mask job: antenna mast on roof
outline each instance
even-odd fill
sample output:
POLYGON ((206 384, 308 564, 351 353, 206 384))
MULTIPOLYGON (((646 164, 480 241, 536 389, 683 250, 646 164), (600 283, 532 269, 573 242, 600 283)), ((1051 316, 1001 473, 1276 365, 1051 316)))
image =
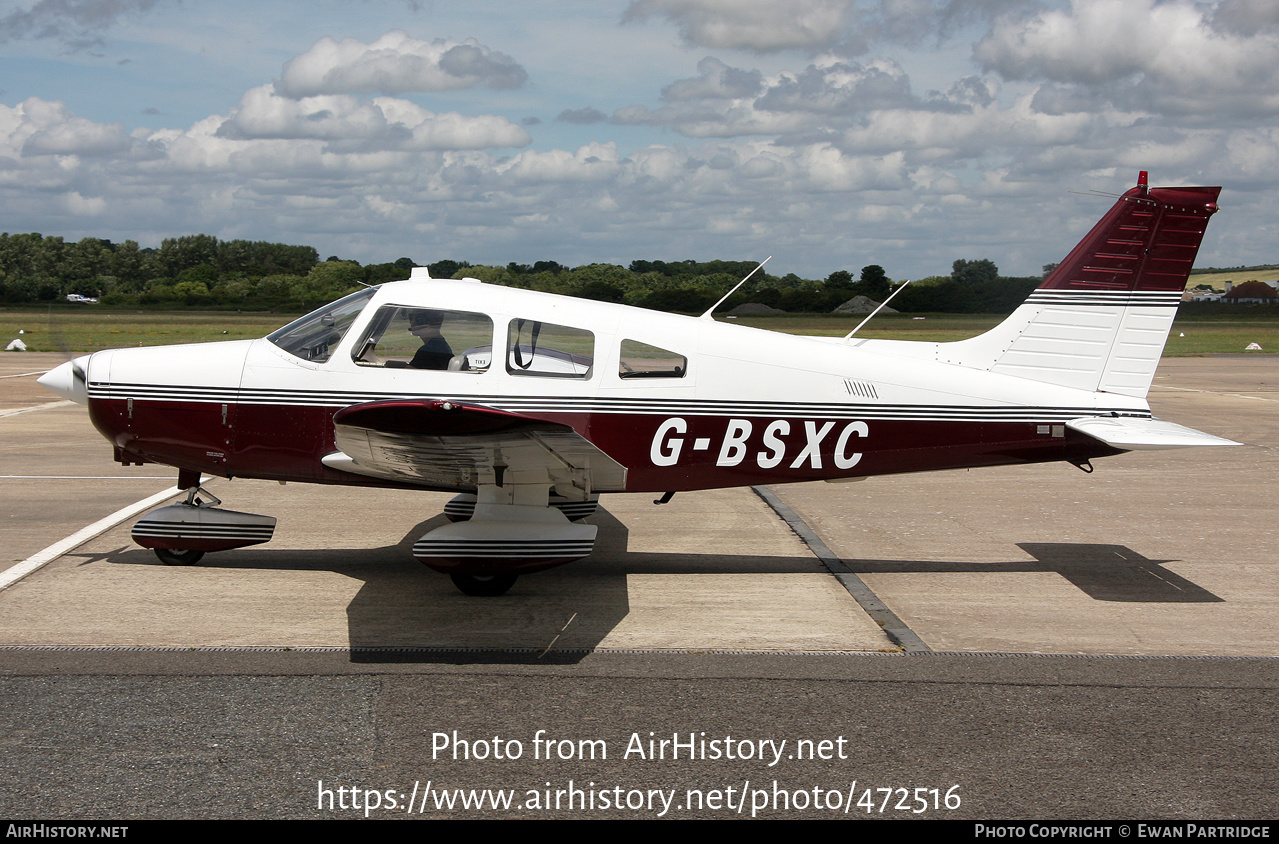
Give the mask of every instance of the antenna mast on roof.
POLYGON ((907 279, 897 288, 873 311, 847 335, 842 339, 846 341, 852 338, 855 333, 862 327, 881 310, 902 290, 912 281, 907 279))
POLYGON ((712 312, 728 298, 771 259, 772 255, 767 258, 761 262, 726 294, 706 311, 700 318, 713 321, 712 312))

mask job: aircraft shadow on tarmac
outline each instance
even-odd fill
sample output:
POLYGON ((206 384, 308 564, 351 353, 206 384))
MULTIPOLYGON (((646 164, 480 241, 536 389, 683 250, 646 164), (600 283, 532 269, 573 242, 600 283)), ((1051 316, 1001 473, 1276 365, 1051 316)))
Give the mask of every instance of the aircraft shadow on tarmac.
MULTIPOLYGON (((289 571, 331 571, 363 583, 347 608, 349 640, 353 662, 575 662, 588 654, 629 614, 627 574, 785 574, 823 571, 814 557, 691 553, 658 553, 629 551, 629 529, 602 507, 590 521, 601 528, 593 555, 583 561, 520 578, 506 597, 479 600, 460 594, 447 578, 428 571, 414 560, 410 549, 418 536, 445 523, 442 514, 414 526, 396 544, 377 548, 286 549, 263 546, 204 556, 201 568, 289 571)), ((1056 572, 1096 600, 1161 603, 1218 602, 1224 600, 1162 566, 1171 560, 1151 560, 1122 545, 1054 543, 1017 543, 1036 560, 1000 563, 848 559, 842 562, 854 573, 985 573, 1056 572)), ((97 558, 112 563, 161 565, 148 550, 127 547, 97 558)))
POLYGON ((1222 598, 1168 569, 1163 564, 1176 560, 1151 560, 1123 545, 1068 543, 1027 543, 1016 543, 1036 560, 1004 563, 980 563, 845 559, 844 563, 853 573, 1001 573, 1056 572, 1095 600, 1117 602, 1166 603, 1223 602, 1222 598))
MULTIPOLYGON (((709 554, 700 549, 686 553, 650 553, 629 551, 630 537, 628 528, 602 506, 589 521, 601 528, 591 556, 575 563, 521 577, 507 594, 497 599, 462 596, 446 576, 430 571, 413 559, 412 545, 421 535, 447 522, 441 514, 411 527, 396 544, 373 548, 322 548, 290 549, 281 545, 266 545, 208 554, 198 563, 201 569, 280 571, 331 571, 362 583, 347 608, 349 640, 353 662, 576 662, 589 653, 630 614, 627 575, 767 574, 822 573, 820 563, 808 553, 791 556, 709 554)), ((99 560, 115 564, 163 566, 149 550, 128 546, 106 554, 83 558, 81 565, 99 560)))

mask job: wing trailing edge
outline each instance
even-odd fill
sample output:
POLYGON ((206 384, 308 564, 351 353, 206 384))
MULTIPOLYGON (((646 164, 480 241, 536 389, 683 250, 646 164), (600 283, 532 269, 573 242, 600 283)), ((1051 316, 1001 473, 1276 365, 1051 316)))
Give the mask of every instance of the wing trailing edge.
POLYGON ((334 415, 335 443, 340 450, 323 458, 324 465, 341 471, 443 489, 473 491, 481 485, 551 484, 559 494, 575 499, 602 491, 624 490, 626 469, 569 426, 485 406, 445 400, 391 400, 354 405, 340 410, 334 415))

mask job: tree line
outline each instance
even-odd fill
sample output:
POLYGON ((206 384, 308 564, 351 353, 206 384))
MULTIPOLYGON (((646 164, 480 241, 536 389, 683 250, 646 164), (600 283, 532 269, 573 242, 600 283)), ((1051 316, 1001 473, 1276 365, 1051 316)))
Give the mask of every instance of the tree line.
MULTIPOLYGON (((63 302, 69 294, 92 297, 107 305, 169 307, 232 307, 242 309, 309 309, 365 286, 407 278, 416 262, 404 256, 392 262, 365 265, 331 256, 322 262, 314 247, 244 240, 224 240, 201 234, 165 239, 158 248, 142 248, 132 239, 119 243, 90 237, 69 243, 57 236, 0 233, 0 304, 63 302)), ((530 264, 474 265, 464 261, 444 260, 427 265, 433 278, 472 276, 485 282, 673 312, 702 313, 756 267, 752 261, 687 261, 633 260, 628 266, 597 264, 569 267, 547 259, 530 264)), ((992 261, 955 260, 951 275, 918 280, 893 300, 892 308, 909 312, 1007 312, 1015 308, 1040 279, 1002 278, 992 261)), ((823 279, 805 279, 791 273, 779 277, 761 270, 720 308, 724 311, 751 301, 789 312, 829 312, 857 294, 882 302, 896 286, 880 265, 867 265, 855 277, 850 270, 837 270, 823 279)))

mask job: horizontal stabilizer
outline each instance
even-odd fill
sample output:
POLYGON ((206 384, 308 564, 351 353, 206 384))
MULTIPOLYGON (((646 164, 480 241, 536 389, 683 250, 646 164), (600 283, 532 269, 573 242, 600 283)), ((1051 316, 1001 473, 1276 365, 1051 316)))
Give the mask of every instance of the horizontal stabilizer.
POLYGON ((1170 422, 1153 418, 1115 417, 1088 417, 1072 420, 1066 423, 1068 428, 1096 439, 1114 448, 1126 450, 1153 450, 1203 446, 1233 446, 1239 443, 1170 422))

